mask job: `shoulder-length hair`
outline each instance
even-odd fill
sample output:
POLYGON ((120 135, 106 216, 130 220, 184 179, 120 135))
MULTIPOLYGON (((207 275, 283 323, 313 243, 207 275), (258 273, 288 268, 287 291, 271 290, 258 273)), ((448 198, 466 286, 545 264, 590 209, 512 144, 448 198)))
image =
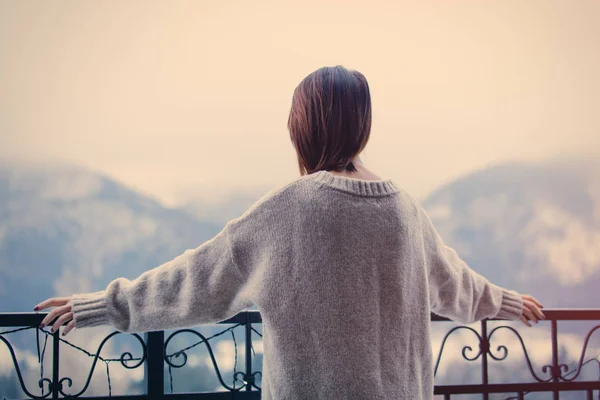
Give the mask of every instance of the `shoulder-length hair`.
POLYGON ((291 140, 297 153, 300 175, 306 175, 320 170, 357 171, 351 160, 363 150, 367 143, 370 134, 372 117, 369 85, 364 75, 357 71, 347 69, 339 65, 332 67, 323 67, 306 76, 294 90, 288 124, 291 140))

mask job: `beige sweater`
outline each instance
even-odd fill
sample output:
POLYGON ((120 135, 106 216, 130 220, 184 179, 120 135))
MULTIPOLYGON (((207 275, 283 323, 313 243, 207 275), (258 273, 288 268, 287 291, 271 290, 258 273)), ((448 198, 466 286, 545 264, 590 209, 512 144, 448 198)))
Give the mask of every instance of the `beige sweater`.
POLYGON ((433 373, 430 337, 430 311, 466 324, 490 317, 519 319, 523 305, 519 293, 492 284, 467 266, 453 249, 445 245, 426 214, 415 199, 391 180, 365 181, 320 171, 299 178, 266 194, 241 216, 232 220, 213 238, 131 281, 123 278, 113 280, 103 292, 73 295, 74 322, 77 328, 108 324, 121 331, 138 332, 195 326, 224 320, 256 304, 263 318, 263 343, 262 398, 266 400, 317 399, 433 399, 433 373))

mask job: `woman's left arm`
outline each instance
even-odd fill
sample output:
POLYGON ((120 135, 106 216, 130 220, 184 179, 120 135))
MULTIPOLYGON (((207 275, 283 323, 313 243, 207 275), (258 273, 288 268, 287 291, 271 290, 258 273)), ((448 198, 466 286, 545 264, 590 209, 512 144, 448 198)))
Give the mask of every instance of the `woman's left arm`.
POLYGON ((57 318, 53 325, 53 331, 68 322, 63 334, 67 334, 71 329, 104 325, 111 325, 122 332, 142 332, 195 326, 200 324, 215 323, 226 319, 253 305, 247 274, 242 273, 233 260, 230 234, 231 220, 218 234, 195 249, 187 251, 170 261, 144 273, 135 280, 120 278, 113 280, 105 290, 92 293, 75 294, 70 297, 49 299, 37 305, 33 310, 37 311, 50 307, 56 307, 44 319, 41 325, 47 325, 57 318))

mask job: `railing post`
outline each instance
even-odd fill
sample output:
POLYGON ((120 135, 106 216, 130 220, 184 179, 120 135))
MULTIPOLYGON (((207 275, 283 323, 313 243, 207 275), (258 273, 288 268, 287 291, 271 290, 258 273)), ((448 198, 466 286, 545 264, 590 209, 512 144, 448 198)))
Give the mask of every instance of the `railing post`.
MULTIPOLYGON (((551 322, 551 327, 552 333, 551 331, 552 349, 552 378, 553 382, 558 383, 559 379, 560 371, 558 361, 558 355, 557 320, 553 319, 551 322)), ((553 400, 559 400, 559 391, 554 389, 553 394, 553 400)))
MULTIPOLYGON (((487 329, 487 322, 485 318, 481 322, 481 339, 480 348, 482 356, 482 365, 481 363, 482 371, 482 383, 487 386, 489 382, 488 375, 488 353, 490 345, 489 345, 487 329)), ((483 392, 482 395, 483 400, 488 400, 489 396, 487 392, 483 392)))
POLYGON ((153 332, 146 332, 145 337, 147 352, 147 357, 145 367, 146 392, 149 400, 162 400, 164 397, 164 358, 165 354, 164 339, 164 331, 157 331, 153 332))
POLYGON ((246 366, 245 379, 247 383, 246 386, 246 391, 252 391, 252 385, 254 382, 254 378, 252 375, 252 355, 251 348, 252 344, 251 331, 252 326, 251 325, 250 313, 246 311, 246 319, 245 330, 246 336, 245 340, 246 360, 246 366))
POLYGON ((60 337, 59 335, 60 329, 57 329, 53 334, 53 357, 52 380, 52 399, 59 399, 60 382, 59 384, 60 377, 59 370, 59 351, 60 337))

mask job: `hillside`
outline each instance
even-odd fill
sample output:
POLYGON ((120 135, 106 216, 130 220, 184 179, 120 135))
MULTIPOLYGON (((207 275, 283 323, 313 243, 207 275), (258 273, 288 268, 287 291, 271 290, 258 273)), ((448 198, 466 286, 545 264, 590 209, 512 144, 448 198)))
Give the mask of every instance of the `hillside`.
POLYGON ((535 295, 548 307, 598 307, 600 303, 600 233, 600 166, 594 160, 566 161, 554 161, 543 164, 505 164, 477 172, 451 183, 431 194, 423 203, 443 239, 456 250, 471 267, 497 284, 535 295))

